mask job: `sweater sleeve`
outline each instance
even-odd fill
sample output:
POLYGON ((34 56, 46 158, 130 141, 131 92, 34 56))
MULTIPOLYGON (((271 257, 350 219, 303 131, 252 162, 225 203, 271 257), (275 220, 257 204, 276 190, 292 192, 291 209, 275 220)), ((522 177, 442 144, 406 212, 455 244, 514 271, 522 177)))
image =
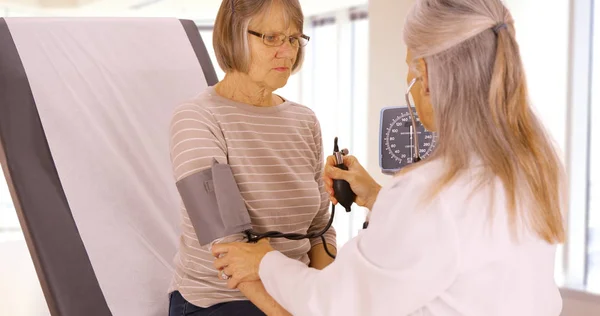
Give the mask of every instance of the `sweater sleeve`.
POLYGON ((171 139, 170 144, 170 151, 171 159, 175 180, 179 181, 185 177, 208 168, 212 165, 213 159, 217 159, 220 163, 226 163, 227 159, 225 141, 224 137, 213 115, 206 109, 196 104, 189 103, 179 106, 174 113, 171 121, 170 130, 171 139))
POLYGON ((439 200, 432 201, 424 208, 419 207, 415 199, 423 190, 411 188, 411 180, 380 194, 374 208, 370 226, 346 244, 339 252, 335 261, 323 270, 315 270, 293 261, 277 252, 269 252, 260 264, 260 276, 268 292, 287 310, 295 316, 312 315, 407 315, 416 311, 442 294, 454 282, 458 269, 458 237, 453 218, 447 213, 439 200))
MULTIPOLYGON (((220 163, 227 163, 227 151, 226 142, 218 122, 209 110, 197 104, 187 103, 179 106, 173 114, 170 126, 170 153, 173 171, 176 183, 187 177, 211 167, 215 159, 220 163)), ((240 241, 244 239, 242 233, 229 236, 225 236, 214 242, 223 242, 240 241)), ((185 216, 189 218, 190 210, 186 210, 185 216)))
MULTIPOLYGON (((324 163, 325 158, 323 152, 323 145, 321 130, 319 122, 315 117, 315 123, 313 131, 314 139, 316 146, 316 156, 317 156, 315 168, 315 180, 319 188, 320 200, 320 207, 309 228, 308 232, 318 232, 325 228, 330 218, 331 214, 329 211, 330 203, 329 196, 325 189, 323 177, 324 163)), ((337 247, 336 236, 336 231, 332 225, 324 235, 327 244, 337 247)), ((310 240, 311 248, 322 243, 322 239, 320 238, 314 238, 310 240)))

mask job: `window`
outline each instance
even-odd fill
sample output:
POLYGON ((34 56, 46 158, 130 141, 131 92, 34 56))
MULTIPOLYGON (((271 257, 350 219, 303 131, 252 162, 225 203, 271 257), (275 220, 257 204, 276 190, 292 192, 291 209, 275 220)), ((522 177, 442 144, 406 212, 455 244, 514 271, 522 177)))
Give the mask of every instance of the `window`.
POLYGON ((594 22, 600 21, 600 8, 594 5, 594 0, 574 0, 571 4, 571 18, 569 67, 570 72, 568 86, 570 91, 568 100, 569 108, 567 118, 567 141, 566 152, 569 182, 569 202, 567 226, 567 240, 564 246, 563 274, 565 286, 585 291, 600 293, 600 219, 599 215, 600 166, 597 162, 600 152, 600 129, 594 125, 600 118, 598 107, 600 103, 600 59, 594 58, 600 48, 600 25, 594 22))
POLYGON ((588 264, 587 286, 590 291, 600 292, 600 124, 600 58, 597 57, 600 50, 600 5, 595 5, 593 16, 594 25, 592 39, 592 49, 594 58, 592 61, 592 78, 591 89, 592 93, 591 97, 590 118, 588 121, 590 132, 589 172, 588 189, 587 193, 588 199, 588 215, 589 213, 588 233, 587 266, 588 264))
POLYGON ((532 102, 544 124, 557 142, 567 167, 569 184, 569 196, 566 226, 567 240, 557 253, 556 278, 559 285, 580 290, 600 293, 600 162, 600 110, 600 58, 595 58, 600 50, 600 7, 591 0, 557 1, 549 3, 544 8, 544 14, 531 19, 539 10, 539 3, 535 1, 505 0, 513 14, 517 29, 517 35, 528 78, 532 102), (547 75, 550 67, 552 75, 547 75))

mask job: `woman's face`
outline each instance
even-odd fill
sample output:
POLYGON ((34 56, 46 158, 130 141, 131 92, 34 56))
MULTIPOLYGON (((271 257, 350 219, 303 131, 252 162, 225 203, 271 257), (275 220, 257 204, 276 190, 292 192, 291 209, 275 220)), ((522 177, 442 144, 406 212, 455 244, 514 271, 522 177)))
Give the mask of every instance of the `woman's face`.
MULTIPOLYGON (((281 46, 273 47, 264 44, 262 38, 248 33, 249 44, 251 55, 251 59, 248 73, 251 79, 260 86, 273 91, 286 85, 288 79, 291 74, 293 65, 295 64, 299 49, 299 45, 292 46, 288 39, 281 46)), ((284 34, 288 36, 300 35, 298 28, 290 23, 286 23, 284 12, 282 7, 278 2, 274 2, 269 12, 253 20, 248 29, 266 36, 275 33, 284 34)))
POLYGON ((410 51, 407 51, 406 62, 409 67, 409 71, 407 77, 407 82, 410 83, 415 77, 419 78, 413 86, 410 92, 415 104, 414 105, 422 125, 429 131, 435 131, 434 115, 429 92, 427 66, 425 60, 421 58, 416 61, 416 64, 413 64, 412 56, 410 51))

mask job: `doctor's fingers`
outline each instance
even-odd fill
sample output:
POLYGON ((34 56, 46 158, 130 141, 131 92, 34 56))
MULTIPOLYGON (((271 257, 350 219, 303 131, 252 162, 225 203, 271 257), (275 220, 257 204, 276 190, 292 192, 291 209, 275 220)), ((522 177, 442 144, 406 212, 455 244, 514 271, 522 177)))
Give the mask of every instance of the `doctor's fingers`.
POLYGON ((236 289, 242 281, 235 277, 231 277, 227 282, 227 287, 230 289, 236 289))
POLYGON ((213 256, 218 258, 219 257, 228 253, 232 251, 238 250, 239 248, 244 246, 247 243, 237 242, 233 242, 229 243, 220 243, 222 244, 217 243, 213 245, 212 246, 210 251, 212 252, 213 256))
MULTIPOLYGON (((353 168, 353 167, 360 166, 360 164, 355 156, 351 155, 344 155, 342 156, 343 160, 343 164, 347 166, 349 170, 353 168)), ((326 167, 327 165, 334 166, 338 164, 334 155, 329 155, 326 160, 326 167)))
MULTIPOLYGON (((330 166, 335 166, 335 160, 334 156, 328 156, 325 164, 324 169, 326 169, 330 166)), ((331 187, 333 182, 333 181, 324 171, 323 176, 324 184, 327 186, 331 187)))
POLYGON ((336 161, 335 156, 331 155, 326 158, 326 162, 325 165, 327 166, 329 165, 334 166, 336 165, 336 161))
POLYGON ((237 288, 237 287, 241 281, 240 280, 230 267, 226 267, 225 269, 219 271, 219 278, 227 281, 227 286, 228 288, 233 289, 237 288))
POLYGON ((230 278, 234 276, 234 271, 232 267, 228 266, 227 266, 222 269, 222 270, 224 274, 230 277, 230 278))
POLYGON ((330 165, 326 166, 324 172, 324 181, 331 181, 331 184, 333 184, 333 180, 344 180, 348 181, 348 182, 355 177, 354 172, 341 169, 334 166, 328 166, 330 165), (325 177, 330 178, 327 180, 325 180, 326 178, 325 177))
POLYGON ((216 259, 215 260, 213 264, 213 265, 217 270, 221 270, 226 267, 230 264, 230 258, 226 255, 216 259))
POLYGON ((219 270, 223 269, 227 267, 234 272, 236 271, 235 267, 239 264, 244 263, 248 259, 248 254, 241 250, 237 248, 230 248, 229 252, 223 255, 218 258, 216 258, 213 264, 214 267, 219 270))
POLYGON ((218 275, 219 279, 226 280, 229 288, 233 289, 237 287, 240 282, 251 281, 255 281, 259 279, 252 278, 251 275, 245 272, 247 270, 242 266, 235 263, 230 264, 232 265, 228 265, 218 270, 218 275))

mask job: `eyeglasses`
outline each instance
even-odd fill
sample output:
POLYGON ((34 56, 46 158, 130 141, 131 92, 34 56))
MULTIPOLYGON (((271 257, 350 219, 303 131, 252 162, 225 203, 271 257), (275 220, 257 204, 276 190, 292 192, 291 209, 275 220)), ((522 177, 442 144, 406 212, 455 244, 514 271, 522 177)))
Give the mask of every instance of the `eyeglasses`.
POLYGON ((419 155, 419 145, 418 134, 416 126, 416 120, 409 98, 410 91, 417 81, 417 78, 413 78, 411 82, 410 82, 405 95, 405 98, 411 119, 412 123, 412 126, 415 133, 413 138, 414 142, 414 150, 415 148, 413 159, 413 163, 417 162, 421 160, 421 158, 419 155))
POLYGON ((288 36, 282 33, 268 33, 264 34, 249 30, 248 33, 261 38, 264 44, 268 46, 274 47, 278 47, 284 44, 286 40, 289 40, 291 46, 296 47, 303 47, 307 45, 311 37, 303 34, 299 35, 288 36))

